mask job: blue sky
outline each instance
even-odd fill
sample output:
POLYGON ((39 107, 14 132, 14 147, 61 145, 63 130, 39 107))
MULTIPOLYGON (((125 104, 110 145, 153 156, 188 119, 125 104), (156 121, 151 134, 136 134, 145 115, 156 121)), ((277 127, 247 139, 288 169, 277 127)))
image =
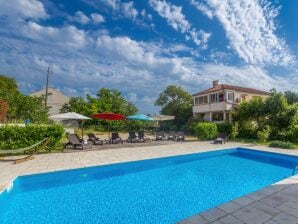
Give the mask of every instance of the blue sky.
POLYGON ((70 96, 83 96, 87 93, 95 95, 99 88, 103 87, 119 89, 127 99, 136 104, 142 113, 154 113, 159 111, 153 104, 159 93, 169 84, 180 85, 192 93, 210 87, 212 80, 218 79, 220 82, 268 90, 274 87, 280 91, 289 90, 297 91, 298 79, 298 65, 297 61, 298 51, 298 0, 281 1, 257 0, 152 0, 145 1, 103 0, 0 0, 0 73, 14 77, 25 94, 44 88, 47 65, 51 67, 50 85, 70 96))

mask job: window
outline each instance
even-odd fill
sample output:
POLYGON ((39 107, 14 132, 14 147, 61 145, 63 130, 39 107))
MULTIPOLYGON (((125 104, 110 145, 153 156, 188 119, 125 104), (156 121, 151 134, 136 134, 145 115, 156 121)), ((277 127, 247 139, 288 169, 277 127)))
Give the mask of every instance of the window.
POLYGON ((203 103, 206 104, 208 103, 208 96, 203 96, 203 103))
POLYGON ((199 103, 199 97, 195 97, 195 105, 198 105, 199 103))
POLYGON ((208 103, 208 96, 202 96, 200 97, 196 97, 195 100, 195 105, 206 104, 208 103))
POLYGON ((211 94, 210 97, 210 102, 213 103, 218 102, 218 94, 211 94))
POLYGON ((227 101, 233 102, 234 100, 234 93, 232 92, 228 92, 227 95, 227 101))
POLYGON ((199 104, 203 104, 203 97, 199 97, 199 104))
POLYGON ((212 113, 212 121, 223 121, 223 113, 221 112, 216 112, 212 113))
POLYGON ((224 93, 219 93, 218 96, 219 102, 223 102, 224 100, 224 93))

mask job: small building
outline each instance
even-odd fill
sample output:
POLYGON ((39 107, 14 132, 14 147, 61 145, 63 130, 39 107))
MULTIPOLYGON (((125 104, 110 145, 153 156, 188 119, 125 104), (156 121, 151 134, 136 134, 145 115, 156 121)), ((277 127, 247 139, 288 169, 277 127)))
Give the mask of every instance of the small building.
MULTIPOLYGON (((52 88, 48 88, 47 105, 49 109, 49 115, 53 115, 61 113, 60 112, 60 110, 64 104, 69 103, 70 98, 57 90, 52 88)), ((42 90, 30 94, 30 96, 35 96, 39 97, 41 96, 45 96, 46 92, 46 89, 42 89, 42 90)))
POLYGON ((193 113, 194 117, 204 120, 217 122, 226 121, 231 121, 232 119, 231 113, 237 104, 244 101, 248 101, 255 97, 266 98, 269 94, 269 92, 264 91, 256 89, 237 86, 230 85, 226 84, 219 84, 219 80, 214 80, 212 88, 207 89, 199 92, 193 95, 193 113))

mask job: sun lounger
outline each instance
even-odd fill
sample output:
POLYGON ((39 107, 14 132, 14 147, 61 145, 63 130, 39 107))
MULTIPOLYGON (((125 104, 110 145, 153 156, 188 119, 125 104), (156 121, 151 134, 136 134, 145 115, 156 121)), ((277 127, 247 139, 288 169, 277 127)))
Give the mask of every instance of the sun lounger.
POLYGON ((214 144, 221 143, 219 144, 223 144, 227 142, 228 142, 228 135, 225 133, 220 133, 216 136, 218 137, 214 140, 214 144))
POLYGON ((164 132, 157 132, 156 135, 156 141, 162 141, 165 137, 165 136, 164 132))
POLYGON ((176 136, 175 132, 171 131, 167 136, 167 140, 171 140, 175 141, 176 140, 176 136))
POLYGON ((67 148, 68 146, 72 146, 72 148, 76 149, 81 148, 79 149, 84 149, 91 148, 92 146, 87 144, 83 144, 83 143, 80 139, 76 134, 67 134, 68 141, 69 142, 65 144, 64 148, 67 148))
POLYGON ((139 139, 140 139, 145 142, 147 141, 151 141, 151 139, 149 137, 145 136, 144 131, 139 131, 138 134, 139 139))
POLYGON ((103 145, 104 144, 104 140, 101 139, 96 137, 93 133, 89 133, 87 134, 88 138, 88 141, 92 142, 92 144, 97 145, 103 145))
POLYGON ((127 140, 127 142, 131 143, 135 143, 143 141, 135 134, 137 133, 133 132, 129 132, 129 136, 127 140))
POLYGON ((179 141, 185 141, 185 137, 184 132, 180 131, 177 133, 176 140, 179 141))
POLYGON ((123 145, 123 140, 122 139, 119 135, 118 132, 114 132, 113 134, 112 132, 112 136, 110 140, 111 143, 114 144, 122 143, 123 145))
POLYGON ((27 153, 29 154, 21 158, 12 159, 3 157, 3 156, 0 157, 0 161, 7 162, 14 162, 14 164, 34 159, 34 154, 38 149, 42 149, 43 148, 48 144, 49 140, 49 138, 44 138, 44 139, 30 146, 23 148, 7 150, 0 150, 0 154, 3 155, 9 155, 21 153, 27 153))

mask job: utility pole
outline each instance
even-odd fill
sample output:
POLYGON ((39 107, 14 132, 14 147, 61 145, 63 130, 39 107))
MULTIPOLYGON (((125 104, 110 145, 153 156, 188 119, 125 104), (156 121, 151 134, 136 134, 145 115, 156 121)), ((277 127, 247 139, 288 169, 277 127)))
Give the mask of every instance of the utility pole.
POLYGON ((48 94, 48 89, 49 79, 50 71, 50 67, 48 67, 47 72, 46 86, 45 101, 45 110, 47 110, 47 106, 48 94))

